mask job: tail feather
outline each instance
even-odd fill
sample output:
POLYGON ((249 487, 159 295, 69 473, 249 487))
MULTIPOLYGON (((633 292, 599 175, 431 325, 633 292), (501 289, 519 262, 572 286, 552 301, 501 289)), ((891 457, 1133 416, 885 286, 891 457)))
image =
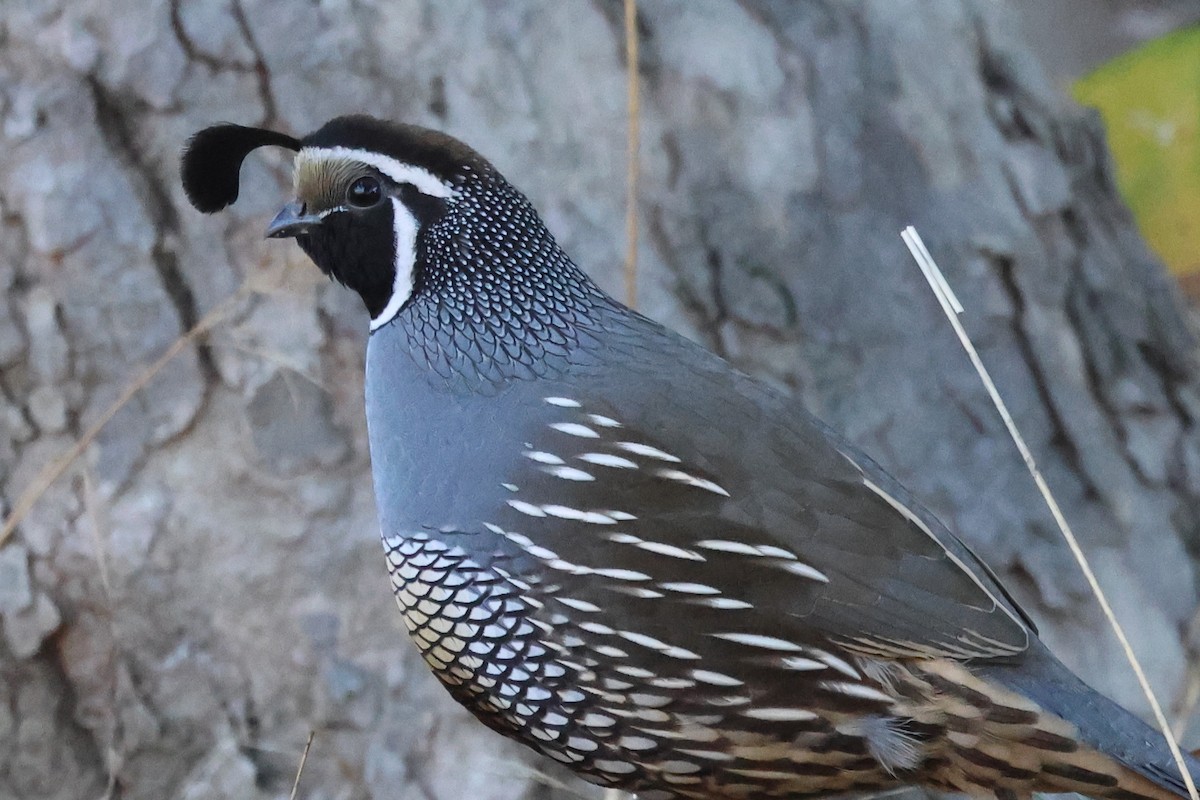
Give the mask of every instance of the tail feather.
MULTIPOLYGON (((1085 684, 1052 655, 1041 643, 1035 640, 1032 648, 1017 666, 992 665, 975 668, 971 671, 986 681, 994 682, 1035 703, 1043 710, 1071 724, 1077 731, 1075 737, 1087 747, 1079 752, 1089 763, 1081 763, 1077 757, 1057 759, 1043 768, 1048 779, 1066 790, 1107 797, 1151 797, 1160 800, 1187 796, 1185 783, 1162 735, 1134 715, 1085 684), (1115 783, 1106 791, 1095 776, 1104 772, 1098 762, 1105 757, 1124 767, 1127 774, 1117 774, 1115 783)), ((1200 761, 1185 752, 1184 759, 1193 778, 1200 778, 1200 761)))

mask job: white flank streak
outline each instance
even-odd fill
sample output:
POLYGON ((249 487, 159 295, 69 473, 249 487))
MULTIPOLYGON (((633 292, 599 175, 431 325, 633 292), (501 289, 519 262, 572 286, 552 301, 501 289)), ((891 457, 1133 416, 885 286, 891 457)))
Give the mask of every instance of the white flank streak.
POLYGON ((558 560, 558 554, 546 548, 532 544, 524 548, 528 553, 536 558, 545 561, 553 561, 558 560))
POLYGON ((825 574, 807 564, 797 561, 790 561, 777 565, 794 574, 823 583, 828 583, 829 579, 825 574))
POLYGON ((639 587, 629 588, 621 587, 619 591, 632 596, 645 599, 656 599, 666 596, 660 592, 653 590, 639 587))
POLYGON ((620 442, 617 446, 636 455, 653 458, 672 463, 680 463, 681 459, 652 446, 635 442, 620 442))
POLYGON ((583 622, 578 625, 579 629, 598 635, 611 635, 615 633, 614 629, 608 626, 595 622, 583 622))
POLYGON ((678 470, 660 470, 655 473, 660 477, 698 488, 727 497, 731 496, 724 488, 713 482, 678 470))
POLYGON ((600 612, 600 607, 589 602, 573 598, 561 597, 557 597, 557 601, 567 606, 580 611, 591 612, 600 612))
POLYGON ((581 460, 596 465, 616 468, 631 469, 637 469, 637 463, 630 460, 616 455, 604 453, 586 453, 577 457, 581 460))
POLYGON ((512 532, 500 531, 501 534, 523 548, 527 548, 533 545, 533 543, 531 539, 523 534, 516 532, 512 532))
POLYGON ((592 568, 568 562, 562 559, 556 559, 548 563, 548 566, 554 569, 571 573, 577 575, 590 575, 596 572, 592 568))
POLYGON ((535 517, 545 517, 546 513, 538 506, 519 500, 508 500, 507 503, 516 510, 524 514, 535 517))
POLYGON ((618 631, 618 635, 630 642, 652 649, 660 651, 667 649, 669 645, 651 636, 635 632, 627 631, 618 631))
MULTIPOLYGON (((654 677, 656 673, 642 668, 630 665, 620 665, 615 668, 618 673, 637 678, 649 678, 654 677)), ((588 723, 586 719, 581 724, 588 727, 592 727, 592 723, 588 723)), ((614 720, 610 720, 608 724, 613 724, 614 720)))
POLYGON ((502 483, 501 486, 507 490, 511 492, 516 492, 520 489, 517 485, 510 483, 502 483))
POLYGON ((836 670, 854 679, 862 678, 860 674, 850 663, 830 653, 820 650, 811 650, 812 654, 816 655, 820 660, 836 670))
POLYGON ((629 654, 625 651, 610 645, 598 645, 593 648, 597 654, 613 659, 622 659, 627 658, 629 654))
POLYGON ((636 544, 642 541, 639 537, 625 533, 618 532, 608 535, 609 540, 615 543, 628 544, 636 544))
POLYGON ((697 583, 675 582, 658 584, 660 588, 670 591, 691 594, 705 595, 714 594, 720 594, 720 590, 707 585, 697 583))
POLYGON ((547 397, 543 400, 549 404, 554 406, 568 408, 577 408, 582 407, 580 403, 571 399, 563 397, 547 397))
POLYGON ((701 659, 699 655, 682 647, 670 646, 661 651, 663 655, 682 660, 694 660, 701 659))
POLYGON ((588 415, 592 422, 599 426, 612 428, 621 427, 621 423, 610 417, 598 414, 590 414, 588 415))
POLYGON ((650 580, 650 576, 640 572, 616 568, 600 568, 593 570, 594 574, 618 580, 637 581, 650 580))
POLYGON ((442 198, 452 197, 455 193, 451 186, 439 179, 427 170, 372 151, 342 147, 305 147, 297 154, 297 160, 308 159, 315 160, 342 159, 355 161, 375 168, 395 182, 411 184, 424 194, 442 198))
POLYGON ((701 555, 693 551, 663 543, 650 541, 642 541, 637 546, 641 549, 659 554, 682 559, 702 561, 707 560, 701 555))
POLYGON ((818 714, 802 709, 773 707, 775 708, 762 708, 752 709, 742 712, 741 716, 767 721, 793 722, 817 719, 818 714))
POLYGON ((550 424, 551 428, 566 434, 582 438, 599 438, 599 434, 592 429, 584 425, 578 423, 564 422, 559 422, 550 424))
POLYGON ((754 608, 751 603, 733 598, 725 597, 712 597, 698 601, 699 603, 715 609, 726 610, 740 610, 754 608))
POLYGON ((877 690, 862 684, 843 682, 823 682, 819 685, 825 689, 861 699, 892 703, 893 698, 877 690))
POLYGON ((753 634, 735 633, 722 633, 720 634, 710 634, 715 638, 749 646, 783 652, 798 652, 804 649, 792 642, 778 638, 753 634))
POLYGON ((612 518, 612 519, 620 521, 628 521, 638 519, 635 515, 623 511, 615 510, 607 510, 602 513, 604 513, 612 518))
POLYGON ((394 275, 392 293, 384 309, 370 321, 369 330, 374 331, 393 319, 412 293, 412 274, 416 256, 416 239, 418 228, 416 219, 403 203, 398 198, 392 198, 393 222, 395 245, 394 275))
POLYGON ((827 665, 821 662, 806 658, 794 656, 789 656, 781 659, 781 664, 784 668, 796 671, 812 671, 825 669, 827 665))
POLYGON ((561 505, 553 504, 542 506, 540 510, 551 516, 564 519, 568 519, 604 525, 615 524, 615 520, 608 516, 597 512, 585 511, 561 505))
POLYGON ((567 466, 552 466, 545 469, 549 474, 562 479, 582 482, 595 480, 594 476, 582 470, 567 466))
POLYGON ((563 459, 553 454, 542 451, 527 451, 523 454, 528 458, 538 463, 553 465, 560 465, 564 463, 563 459))
POLYGON ((780 547, 769 545, 759 545, 756 549, 762 556, 775 557, 790 560, 797 560, 797 556, 791 552, 780 547))
POLYGON ((761 554, 758 549, 753 546, 734 541, 724 540, 703 540, 696 543, 697 547, 725 552, 755 556, 760 556, 761 554))
POLYGON ((744 682, 736 678, 717 672, 706 670, 693 670, 691 674, 696 680, 707 684, 719 686, 735 686, 742 685, 744 682))

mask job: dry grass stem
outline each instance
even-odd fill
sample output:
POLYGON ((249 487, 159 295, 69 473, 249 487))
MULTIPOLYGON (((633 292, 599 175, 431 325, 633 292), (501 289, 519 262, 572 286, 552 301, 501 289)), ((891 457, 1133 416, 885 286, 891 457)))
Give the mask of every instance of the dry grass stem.
POLYGON ((1137 657, 1132 648, 1095 575, 1093 570, 1035 461, 1032 454, 959 318, 962 308, 915 229, 909 225, 900 235, 917 262, 1003 421, 1023 460, 1119 642, 1150 705, 1157 723, 1177 764, 1191 800, 1200 800, 1197 790, 1170 725, 1137 657))
POLYGON ((299 762, 292 789, 289 796, 289 800, 296 800, 300 781, 315 737, 316 729, 310 731, 299 762))
POLYGON ((179 336, 162 355, 127 385, 120 395, 87 429, 65 453, 45 467, 22 494, 0 529, 0 546, 3 546, 43 495, 83 453, 115 415, 171 361, 194 340, 204 334, 220 321, 233 306, 235 301, 247 292, 247 287, 243 286, 214 307, 189 330, 179 336))

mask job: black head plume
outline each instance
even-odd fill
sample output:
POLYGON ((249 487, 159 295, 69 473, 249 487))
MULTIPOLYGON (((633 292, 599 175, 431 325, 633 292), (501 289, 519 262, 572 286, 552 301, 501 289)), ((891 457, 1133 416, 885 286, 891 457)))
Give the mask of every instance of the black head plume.
POLYGON ((196 209, 205 213, 214 213, 232 204, 238 198, 240 167, 245 157, 253 150, 268 145, 284 147, 297 152, 301 146, 300 141, 288 135, 264 129, 230 124, 220 124, 202 130, 192 137, 184 151, 181 164, 182 183, 187 197, 196 209))

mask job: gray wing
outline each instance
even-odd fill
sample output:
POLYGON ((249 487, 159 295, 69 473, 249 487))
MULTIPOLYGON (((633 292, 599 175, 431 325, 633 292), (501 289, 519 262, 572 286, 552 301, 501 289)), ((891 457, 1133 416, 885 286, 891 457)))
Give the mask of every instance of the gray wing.
POLYGON ((621 386, 607 386, 602 377, 585 384, 565 383, 530 401, 553 409, 550 423, 528 433, 524 451, 505 483, 512 492, 497 523, 527 542, 580 603, 602 608, 615 591, 646 604, 629 606, 647 629, 668 630, 687 623, 702 627, 708 635, 841 647, 861 654, 894 657, 1002 658, 1023 652, 1036 631, 986 567, 965 546, 878 467, 781 396, 730 369, 712 356, 688 365, 687 395, 649 371, 631 388, 625 367, 621 386))

